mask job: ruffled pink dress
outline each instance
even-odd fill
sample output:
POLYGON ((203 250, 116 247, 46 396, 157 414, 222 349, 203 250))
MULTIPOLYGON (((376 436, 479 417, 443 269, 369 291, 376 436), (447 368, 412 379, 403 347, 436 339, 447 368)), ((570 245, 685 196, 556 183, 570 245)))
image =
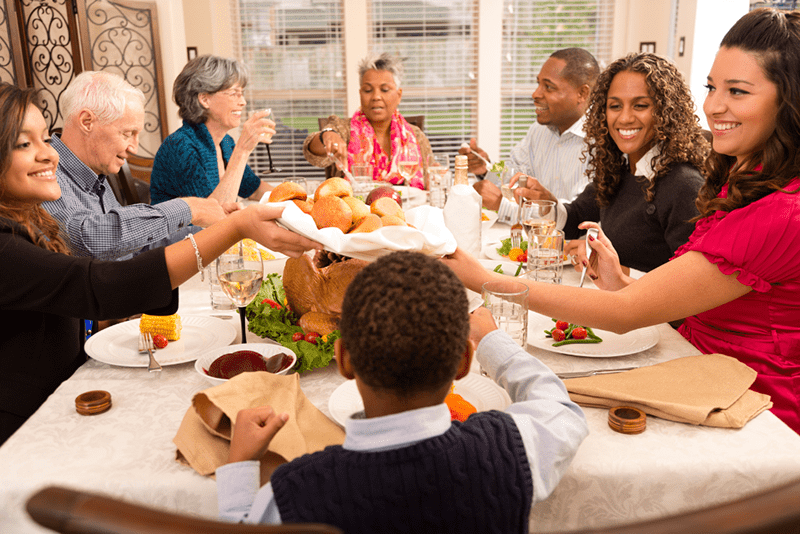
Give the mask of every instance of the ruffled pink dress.
MULTIPOLYGON (((719 353, 735 357, 758 372, 758 376, 751 389, 770 395, 774 404, 771 412, 800 434, 800 192, 793 194, 775 192, 747 206, 728 213, 720 211, 697 222, 696 227, 688 242, 676 251, 675 258, 689 251, 699 251, 725 274, 738 273, 738 281, 753 288, 751 292, 733 301, 687 319, 678 331, 703 353, 719 353)), ((791 192, 800 190, 800 178, 796 178, 784 189, 791 192)), ((727 197, 727 184, 718 196, 727 197)))

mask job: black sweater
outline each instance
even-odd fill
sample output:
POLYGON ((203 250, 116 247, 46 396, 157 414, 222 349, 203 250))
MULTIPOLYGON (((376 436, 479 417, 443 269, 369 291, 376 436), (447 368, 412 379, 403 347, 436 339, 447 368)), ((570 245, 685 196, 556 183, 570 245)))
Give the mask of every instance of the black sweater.
MULTIPOLYGON (((0 218, 0 348, 2 368, 0 375, 0 410, 28 418, 45 400, 48 396, 86 360, 82 319, 100 319, 124 317, 156 308, 155 313, 165 314, 174 313, 178 306, 177 290, 172 292, 163 249, 152 250, 125 262, 96 261, 48 251, 33 244, 23 229, 7 219, 0 218)), ((1 443, 9 436, 0 436, 1 443)))
POLYGON ((694 229, 694 223, 687 222, 699 213, 694 203, 698 192, 705 180, 695 167, 685 163, 676 165, 657 181, 653 202, 645 202, 644 190, 646 178, 636 177, 626 170, 620 189, 606 208, 600 208, 597 203, 595 185, 590 183, 573 202, 565 205, 568 215, 564 230, 566 239, 579 238, 583 232, 576 227, 583 221, 599 221, 604 233, 608 236, 619 256, 621 265, 647 272, 667 262, 677 248, 686 242, 694 229))

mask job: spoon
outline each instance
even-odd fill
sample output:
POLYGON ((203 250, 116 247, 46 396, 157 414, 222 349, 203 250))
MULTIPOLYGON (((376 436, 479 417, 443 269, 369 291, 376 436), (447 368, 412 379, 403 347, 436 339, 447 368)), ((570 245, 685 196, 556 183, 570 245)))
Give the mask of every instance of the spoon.
POLYGON ((279 353, 265 359, 265 364, 267 372, 273 373, 277 373, 281 371, 287 367, 291 363, 292 357, 284 353, 279 353))

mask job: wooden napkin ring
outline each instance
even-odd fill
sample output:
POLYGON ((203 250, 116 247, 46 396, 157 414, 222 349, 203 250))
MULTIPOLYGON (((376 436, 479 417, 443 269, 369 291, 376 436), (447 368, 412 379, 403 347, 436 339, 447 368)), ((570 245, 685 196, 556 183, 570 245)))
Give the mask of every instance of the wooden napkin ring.
POLYGON ((642 411, 636 408, 627 406, 620 406, 609 409, 608 424, 612 430, 625 434, 638 434, 646 430, 646 414, 642 411))
POLYGON ((109 392, 101 390, 94 390, 80 394, 75 400, 76 411, 82 415, 94 415, 102 413, 110 409, 111 405, 111 396, 109 392))

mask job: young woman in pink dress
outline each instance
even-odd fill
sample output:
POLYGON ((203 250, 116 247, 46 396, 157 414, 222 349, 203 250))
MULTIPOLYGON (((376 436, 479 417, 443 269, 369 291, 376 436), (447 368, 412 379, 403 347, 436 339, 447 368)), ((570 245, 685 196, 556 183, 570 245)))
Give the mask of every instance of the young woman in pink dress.
MULTIPOLYGON (((688 242, 678 250, 672 260, 635 281, 623 275, 611 243, 603 236, 590 242, 599 257, 595 272, 600 287, 611 291, 598 291, 529 282, 529 307, 542 314, 621 333, 653 324, 686 318, 679 331, 703 353, 722 353, 735 357, 759 373, 752 390, 771 395, 774 414, 800 434, 800 230, 800 13, 784 13, 771 9, 757 9, 742 17, 725 36, 708 77, 708 92, 703 108, 713 135, 713 151, 707 162, 708 178, 696 201, 701 215, 688 242)), ((446 261, 472 290, 480 289, 481 284, 494 276, 460 250, 446 261)))

